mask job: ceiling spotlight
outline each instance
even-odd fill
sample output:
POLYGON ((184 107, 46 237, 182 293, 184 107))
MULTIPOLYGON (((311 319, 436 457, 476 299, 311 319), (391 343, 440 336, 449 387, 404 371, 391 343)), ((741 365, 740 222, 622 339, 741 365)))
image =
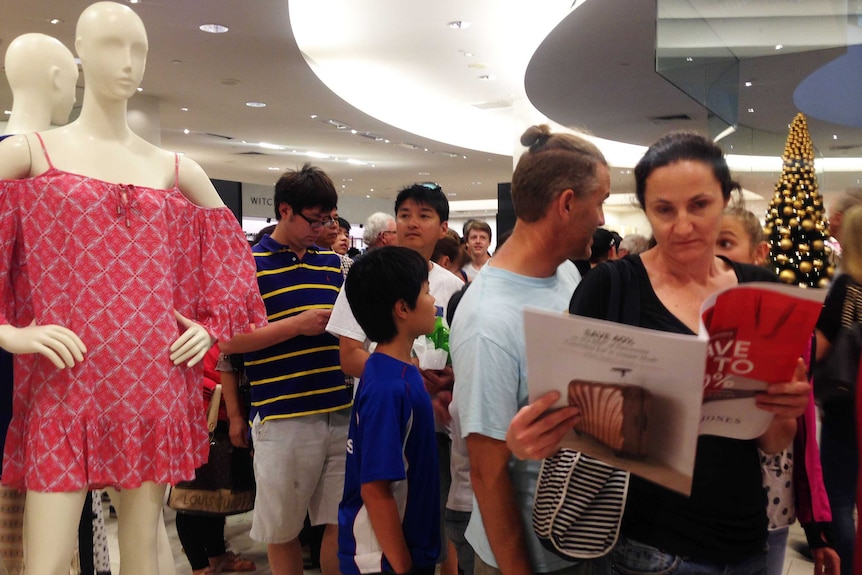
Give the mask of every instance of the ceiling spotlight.
POLYGON ((141 87, 139 87, 135 90, 137 90, 137 92, 143 92, 143 88, 141 87))
POLYGON ((450 29, 466 29, 470 27, 472 23, 465 21, 452 21, 447 24, 450 29))
POLYGON ((250 101, 245 103, 246 106, 252 108, 263 108, 267 106, 267 104, 263 102, 255 101, 250 101))
POLYGON ((199 26, 200 30, 208 33, 219 34, 228 32, 229 28, 226 26, 219 24, 203 24, 199 26))
POLYGON ((282 146, 265 142, 258 142, 256 145, 259 147, 266 149, 275 150, 282 150, 287 149, 283 146, 282 146))
POLYGON ((183 132, 184 134, 188 135, 190 132, 190 130, 188 129, 184 129, 183 132))
POLYGON ((744 83, 745 87, 751 87, 753 84, 753 82, 749 81, 747 81, 744 83))
POLYGON ((309 117, 312 119, 315 119, 319 116, 316 114, 311 114, 309 117))
POLYGON ((4 110, 4 114, 7 115, 11 115, 11 110, 4 110))
POLYGON ((189 108, 187 107, 182 107, 179 109, 183 112, 188 112, 189 110, 189 108))
POLYGON ((268 167, 267 169, 270 171, 280 171, 280 168, 276 167, 268 167))
POLYGON ((370 198, 371 196, 367 194, 366 193, 366 198, 370 198))
POLYGON ((747 109, 748 113, 753 113, 755 112, 754 108, 749 108, 747 109))
POLYGON ((778 50, 784 49, 782 48, 785 47, 781 44, 776 44, 775 47, 776 52, 778 50))
POLYGON ((358 131, 354 129, 352 129, 350 130, 351 134, 355 134, 354 135, 358 133, 358 131))
POLYGON ((833 134, 833 137, 832 135, 833 140, 837 140, 838 138, 837 134, 833 134))
POLYGON ((63 23, 63 20, 58 18, 52 18, 48 20, 49 23, 53 25, 57 25, 63 23))
POLYGON ((140 0, 129 0, 130 5, 131 4, 135 4, 139 3, 140 0))
POLYGON ((691 57, 687 57, 686 60, 688 62, 692 62, 695 60, 691 57))

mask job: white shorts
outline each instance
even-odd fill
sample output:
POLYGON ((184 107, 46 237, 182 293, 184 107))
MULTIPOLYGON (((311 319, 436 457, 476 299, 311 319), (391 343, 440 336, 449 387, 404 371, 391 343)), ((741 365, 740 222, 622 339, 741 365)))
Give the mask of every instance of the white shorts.
POLYGON ((312 525, 338 524, 338 506, 343 494, 347 440, 350 408, 334 412, 274 420, 253 424, 254 468, 257 490, 250 536, 254 540, 269 544, 285 543, 296 539, 302 530, 306 514, 309 514, 312 525))

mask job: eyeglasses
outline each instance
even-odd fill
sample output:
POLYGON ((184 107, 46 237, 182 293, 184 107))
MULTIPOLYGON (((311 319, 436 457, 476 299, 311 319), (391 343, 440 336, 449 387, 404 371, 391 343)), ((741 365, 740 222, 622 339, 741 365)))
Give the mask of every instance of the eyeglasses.
POLYGON ((294 212, 307 222, 312 229, 320 229, 321 227, 325 227, 329 228, 337 224, 337 220, 327 216, 321 220, 313 220, 304 215, 299 211, 294 212))

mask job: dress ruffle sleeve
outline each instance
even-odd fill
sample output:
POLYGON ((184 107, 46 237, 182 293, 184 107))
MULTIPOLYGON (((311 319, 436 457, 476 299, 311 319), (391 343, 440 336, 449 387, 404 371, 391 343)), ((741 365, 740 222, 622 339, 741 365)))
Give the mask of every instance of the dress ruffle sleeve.
POLYGON ((176 207, 184 214, 173 221, 186 224, 177 228, 174 254, 175 276, 174 299, 179 312, 205 327, 210 334, 219 341, 230 340, 234 335, 249 332, 253 324, 259 327, 266 324, 266 311, 257 287, 256 270, 249 246, 233 213, 228 208, 208 209, 186 204, 176 207))

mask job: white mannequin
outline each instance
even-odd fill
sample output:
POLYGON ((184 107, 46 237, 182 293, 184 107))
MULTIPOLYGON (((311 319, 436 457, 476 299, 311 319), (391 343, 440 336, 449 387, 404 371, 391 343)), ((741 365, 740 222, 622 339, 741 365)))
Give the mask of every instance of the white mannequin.
POLYGON ((75 102, 75 89, 79 71, 72 54, 59 40, 43 34, 29 33, 17 37, 10 43, 5 56, 5 68, 7 79, 13 95, 13 104, 10 117, 5 130, 5 134, 20 134, 48 129, 52 125, 64 125, 75 102))
MULTIPOLYGON (((147 52, 146 32, 140 18, 127 6, 111 2, 98 2, 85 9, 78 21, 75 44, 86 80, 81 116, 73 123, 44 133, 43 138, 54 165, 58 169, 105 181, 159 189, 172 188, 174 180, 174 155, 150 144, 131 132, 126 119, 127 103, 142 80, 147 52)), ((44 492, 28 491, 25 508, 24 542, 26 569, 31 574, 59 575, 67 573, 86 489, 73 492, 44 492)), ((157 575, 156 531, 166 486, 146 481, 139 488, 122 490, 120 497, 123 511, 119 521, 119 539, 121 558, 121 575, 157 575)), ((48 358, 60 369, 85 361, 86 347, 77 335, 67 328, 55 325, 36 325, 20 328, 0 324, 0 346, 13 353, 38 353, 48 358)), ((33 137, 13 136, 0 143, 0 179, 19 179, 38 175, 50 168, 33 137)), ((203 327, 174 312, 180 325, 186 328, 170 349, 170 358, 175 365, 197 363, 215 342, 203 327)), ((183 157, 180 161, 178 184, 181 192, 195 205, 211 208, 224 206, 203 170, 193 161, 183 157)))

